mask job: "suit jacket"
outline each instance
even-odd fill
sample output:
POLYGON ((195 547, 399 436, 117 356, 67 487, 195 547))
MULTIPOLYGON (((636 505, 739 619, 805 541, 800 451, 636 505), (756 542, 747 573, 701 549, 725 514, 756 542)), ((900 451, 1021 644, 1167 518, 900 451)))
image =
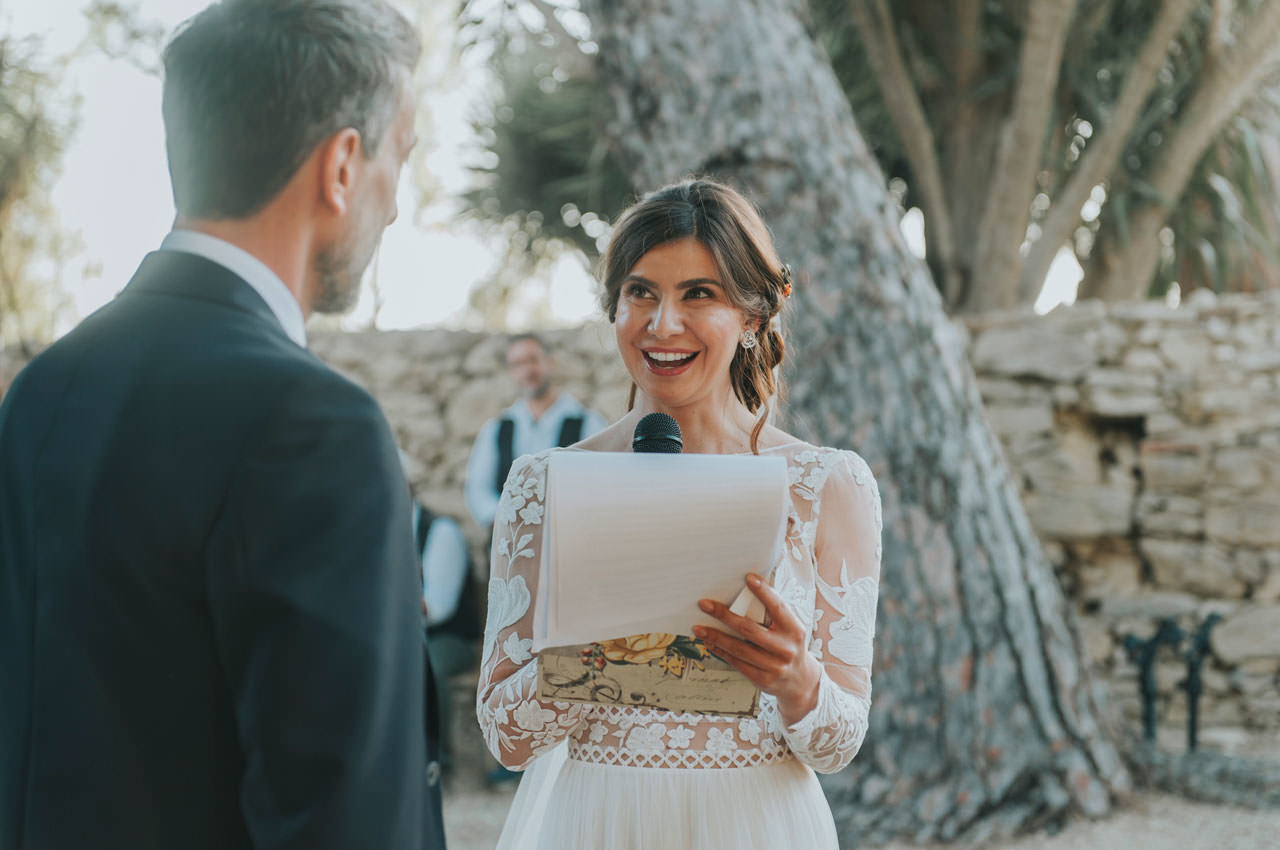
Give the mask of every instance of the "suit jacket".
POLYGON ((374 399, 289 340, 259 295, 228 269, 197 256, 169 251, 150 254, 122 294, 36 358, 16 379, 0 407, 0 850, 269 848, 443 848, 438 788, 427 785, 421 619, 408 496, 390 430, 374 399))

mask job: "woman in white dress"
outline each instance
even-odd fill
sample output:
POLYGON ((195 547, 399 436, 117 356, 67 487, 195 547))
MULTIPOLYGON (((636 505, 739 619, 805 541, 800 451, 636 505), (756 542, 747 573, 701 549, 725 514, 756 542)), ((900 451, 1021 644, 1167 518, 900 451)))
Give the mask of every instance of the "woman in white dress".
POLYGON ((737 616, 713 600, 699 600, 702 609, 738 633, 695 627, 694 634, 762 691, 758 717, 687 714, 654 709, 540 701, 536 695, 538 657, 530 652, 549 451, 517 460, 506 483, 495 525, 488 612, 476 711, 488 746, 500 763, 525 774, 498 847, 570 848, 836 848, 834 819, 813 772, 836 772, 853 760, 867 731, 874 626, 880 567, 881 513, 876 483, 864 460, 852 452, 811 446, 765 422, 784 349, 777 318, 790 293, 790 279, 755 208, 733 189, 704 179, 668 186, 639 201, 620 218, 604 260, 604 307, 616 330, 617 347, 634 382, 632 409, 617 424, 565 451, 628 451, 636 422, 647 413, 665 412, 679 421, 686 453, 751 453, 785 457, 791 480, 785 553, 769 584, 752 575, 748 583, 770 615, 767 627, 737 616))

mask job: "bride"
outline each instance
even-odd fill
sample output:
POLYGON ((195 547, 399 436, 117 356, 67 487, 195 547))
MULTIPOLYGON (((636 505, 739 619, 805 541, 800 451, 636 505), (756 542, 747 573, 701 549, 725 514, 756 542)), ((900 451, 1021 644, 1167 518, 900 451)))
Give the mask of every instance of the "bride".
POLYGON ((880 567, 881 504, 873 474, 858 454, 806 444, 766 422, 784 347, 777 319, 790 293, 790 272, 778 259, 768 231, 752 204, 727 185, 696 179, 660 189, 629 208, 617 225, 604 260, 604 308, 615 326, 618 350, 634 382, 631 412, 604 431, 564 451, 628 451, 636 422, 648 412, 666 412, 679 422, 687 453, 751 453, 784 457, 791 479, 786 551, 769 584, 752 575, 747 583, 770 615, 768 628, 738 616, 716 601, 699 600, 700 607, 729 630, 693 628, 706 647, 739 670, 762 690, 759 716, 746 718, 538 700, 536 696, 538 658, 530 649, 549 451, 521 458, 513 467, 502 495, 495 531, 477 713, 488 747, 502 764, 525 774, 498 847, 564 848, 837 848, 835 824, 814 772, 837 772, 852 761, 867 731, 874 626, 880 567))

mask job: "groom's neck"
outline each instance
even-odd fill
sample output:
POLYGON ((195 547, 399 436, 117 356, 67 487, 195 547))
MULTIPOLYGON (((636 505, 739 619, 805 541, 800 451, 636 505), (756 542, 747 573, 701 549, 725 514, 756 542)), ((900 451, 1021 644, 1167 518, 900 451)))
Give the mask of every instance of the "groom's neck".
POLYGON ((289 215, 275 204, 278 199, 248 218, 231 219, 185 218, 179 215, 174 228, 195 231, 220 239, 245 251, 260 261, 278 276, 299 304, 305 317, 310 313, 307 276, 310 267, 311 243, 309 232, 299 217, 289 215))

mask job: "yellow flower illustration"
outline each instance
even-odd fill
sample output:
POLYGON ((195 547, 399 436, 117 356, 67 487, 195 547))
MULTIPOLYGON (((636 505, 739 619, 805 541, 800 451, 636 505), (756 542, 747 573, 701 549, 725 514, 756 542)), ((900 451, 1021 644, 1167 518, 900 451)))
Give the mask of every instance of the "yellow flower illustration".
POLYGON ((700 661, 682 653, 674 648, 669 648, 665 655, 658 663, 660 668, 668 674, 677 678, 682 678, 688 669, 695 669, 705 672, 706 666, 700 661))
POLYGON ((663 656, 670 645, 677 639, 677 635, 661 633, 649 633, 605 641, 599 643, 605 658, 612 662, 620 662, 636 664, 646 664, 663 656))

